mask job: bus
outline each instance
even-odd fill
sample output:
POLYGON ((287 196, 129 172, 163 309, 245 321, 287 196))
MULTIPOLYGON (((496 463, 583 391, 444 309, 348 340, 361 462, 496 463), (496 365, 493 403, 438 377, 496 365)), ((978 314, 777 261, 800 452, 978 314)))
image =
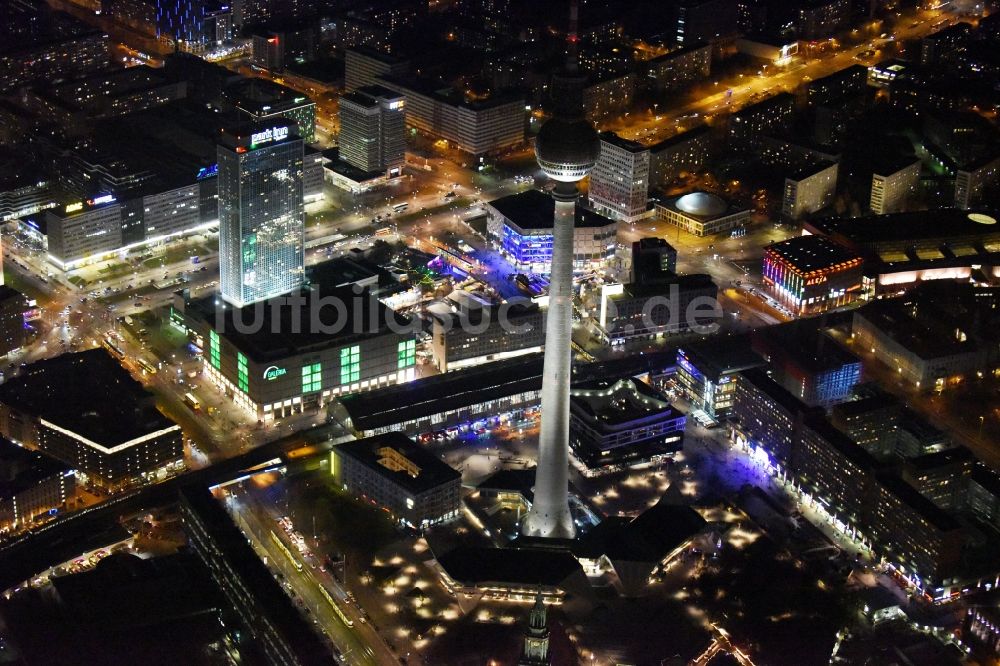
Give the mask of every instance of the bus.
POLYGON ((201 402, 191 393, 189 392, 184 394, 183 398, 183 402, 195 412, 200 412, 201 408, 201 402))
POLYGON ((393 209, 397 214, 402 212, 408 209, 409 204, 407 202, 404 202, 393 205, 393 209))
POLYGON ((272 540, 299 573, 303 570, 303 566, 301 562, 293 556, 293 555, 277 535, 271 530, 270 535, 272 540))

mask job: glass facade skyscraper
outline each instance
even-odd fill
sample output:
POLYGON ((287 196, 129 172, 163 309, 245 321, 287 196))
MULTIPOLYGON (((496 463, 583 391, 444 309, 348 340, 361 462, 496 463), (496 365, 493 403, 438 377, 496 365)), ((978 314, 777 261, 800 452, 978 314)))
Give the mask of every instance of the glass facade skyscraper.
POLYGON ((257 124, 224 131, 218 149, 218 195, 220 234, 220 284, 223 298, 232 305, 241 306, 290 292, 302 286, 304 273, 304 220, 303 179, 304 142, 297 134, 295 123, 282 122, 257 124))

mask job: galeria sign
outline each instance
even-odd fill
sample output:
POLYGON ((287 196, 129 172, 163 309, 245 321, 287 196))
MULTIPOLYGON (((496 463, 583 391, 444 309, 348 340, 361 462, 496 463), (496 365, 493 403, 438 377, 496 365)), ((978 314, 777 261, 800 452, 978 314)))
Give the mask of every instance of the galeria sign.
POLYGON ((287 369, 274 366, 269 366, 264 372, 264 379, 270 381, 271 381, 287 373, 287 369))

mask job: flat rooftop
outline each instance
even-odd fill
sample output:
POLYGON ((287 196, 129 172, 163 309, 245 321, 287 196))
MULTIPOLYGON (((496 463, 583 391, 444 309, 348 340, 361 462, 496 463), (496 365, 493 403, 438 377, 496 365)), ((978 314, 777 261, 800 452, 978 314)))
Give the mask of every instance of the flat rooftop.
POLYGON ((376 181, 385 177, 385 171, 375 171, 367 172, 339 159, 339 149, 337 152, 338 157, 326 163, 323 167, 355 183, 360 184, 372 181, 376 181))
POLYGON ((880 392, 876 394, 868 396, 855 400, 849 400, 833 406, 833 412, 846 418, 857 416, 873 412, 889 409, 900 409, 903 405, 894 395, 884 392, 880 392))
POLYGON ((0 437, 0 499, 9 499, 21 492, 29 489, 46 479, 69 471, 71 467, 41 452, 26 449, 0 437))
POLYGON ((611 300, 628 296, 637 297, 664 295, 671 285, 677 285, 680 289, 717 288, 710 275, 698 273, 679 275, 667 271, 645 272, 640 271, 641 281, 624 285, 622 296, 610 296, 611 300))
POLYGON ((647 148, 643 144, 637 141, 622 138, 615 133, 610 131, 604 131, 599 135, 602 142, 608 143, 624 150, 635 153, 644 152, 647 148))
MULTIPOLYGON (((543 354, 531 354, 523 356, 423 378, 366 392, 343 396, 338 400, 350 418, 355 430, 363 431, 395 425, 441 413, 459 410, 526 392, 540 390, 542 385, 543 354)), ((635 376, 647 373, 661 375, 674 365, 675 353, 657 353, 631 356, 597 363, 574 365, 573 385, 601 378, 635 376)))
POLYGON ((271 115, 294 108, 315 103, 303 94, 282 85, 260 78, 252 77, 250 78, 241 78, 226 86, 223 92, 230 101, 242 110, 250 113, 271 115))
POLYGON ((827 336, 823 329, 822 318, 800 320, 759 329, 753 333, 755 343, 759 340, 765 346, 810 372, 821 372, 834 370, 849 364, 861 363, 860 358, 827 336))
POLYGON ((582 567, 575 557, 567 550, 528 548, 504 548, 461 546, 436 557, 437 561, 452 579, 466 585, 474 585, 486 583, 501 583, 524 586, 528 585, 557 587, 575 575, 583 576, 582 567))
POLYGON ((818 271, 840 268, 847 269, 853 263, 859 266, 861 257, 832 241, 820 236, 809 235, 795 237, 770 245, 765 249, 774 253, 800 272, 804 274, 809 274, 818 271))
MULTIPOLYGON (((301 307, 277 306, 272 308, 270 301, 237 308, 223 302, 217 294, 211 294, 185 303, 185 314, 210 325, 248 357, 260 362, 267 362, 306 352, 344 345, 350 342, 389 333, 393 330, 409 331, 410 319, 394 312, 369 293, 356 294, 352 287, 340 288, 314 284, 311 290, 303 289, 297 293, 304 299, 301 307), (236 321, 260 323, 255 332, 241 332, 236 325, 236 321), (328 305, 329 299, 337 299, 344 304, 345 308, 336 308, 328 305), (315 321, 324 326, 314 328, 315 321), (321 306, 317 312, 312 307, 317 305, 321 306)), ((282 296, 275 299, 284 299, 289 296, 282 296)))
POLYGON ((649 146, 651 153, 656 153, 685 143, 689 141, 696 140, 707 135, 710 131, 710 127, 706 124, 701 124, 693 128, 670 137, 649 146))
POLYGON ((616 380, 599 380, 578 384, 573 387, 571 397, 571 408, 577 415, 598 426, 614 427, 645 419, 655 418, 662 420, 679 418, 684 416, 668 402, 664 396, 647 384, 633 378, 616 380))
POLYGON ((408 91, 430 97, 442 103, 456 107, 468 109, 474 112, 482 111, 515 102, 524 103, 524 94, 516 90, 500 90, 486 97, 476 98, 450 86, 441 84, 431 79, 408 76, 399 76, 383 75, 378 79, 390 88, 402 90, 404 95, 408 91))
POLYGON ((823 413, 819 411, 815 411, 808 416, 805 421, 806 426, 821 437, 828 444, 862 470, 875 472, 881 468, 881 464, 869 453, 852 439, 832 425, 823 413))
POLYGON ((0 385, 0 403, 42 419, 107 448, 123 444, 149 434, 179 427, 156 409, 152 396, 112 357, 103 349, 93 349, 35 362, 22 370, 21 374, 0 385))
POLYGON ((799 399, 768 375, 763 368, 756 367, 744 370, 740 372, 743 382, 753 387, 763 393, 780 406, 790 415, 810 411, 810 407, 799 399))
POLYGON ((842 239, 861 248, 874 249, 879 244, 888 242, 914 244, 921 242, 939 242, 943 244, 960 240, 980 240, 984 242, 988 239, 1000 238, 1000 211, 986 209, 971 211, 956 209, 937 209, 931 210, 854 218, 831 218, 806 222, 806 228, 809 232, 830 237, 838 242, 842 239))
POLYGON ((665 557, 699 533, 707 523, 698 512, 686 505, 672 505, 661 500, 635 518, 609 517, 581 537, 572 549, 581 557, 597 557, 605 555, 613 561, 656 563, 662 561, 665 557))
POLYGON ((749 337, 745 335, 729 335, 702 339, 691 342, 678 351, 678 358, 683 357, 700 372, 714 381, 725 375, 743 371, 765 365, 764 359, 752 349, 749 337))
POLYGON ((452 482, 460 482, 462 475, 425 448, 418 446, 401 432, 394 432, 343 443, 334 447, 333 453, 350 457, 413 495, 417 495, 452 482))
POLYGON ((944 532, 960 529, 961 526, 956 518, 936 505, 904 480, 896 476, 890 474, 877 476, 879 484, 896 496, 905 504, 912 508, 925 520, 935 528, 944 532))
MULTIPOLYGON (((549 230, 553 228, 555 203, 551 195, 540 190, 531 189, 517 194, 510 195, 491 201, 487 204, 522 230, 549 230)), ((613 220, 577 205, 575 211, 575 227, 592 227, 597 228, 617 224, 613 220)))
POLYGON ((344 396, 339 400, 350 417, 355 430, 363 431, 397 424, 425 417, 434 413, 456 410, 523 392, 541 390, 542 354, 533 354, 528 356, 421 379, 372 391, 344 396))
POLYGON ((901 346, 921 358, 929 359, 964 353, 973 353, 996 345, 998 338, 996 326, 1000 319, 995 306, 998 290, 987 288, 976 289, 967 284, 939 284, 928 283, 905 297, 877 300, 855 311, 854 318, 861 317, 886 336, 894 340, 901 346), (960 331, 966 335, 963 340, 956 339, 955 331, 960 331))

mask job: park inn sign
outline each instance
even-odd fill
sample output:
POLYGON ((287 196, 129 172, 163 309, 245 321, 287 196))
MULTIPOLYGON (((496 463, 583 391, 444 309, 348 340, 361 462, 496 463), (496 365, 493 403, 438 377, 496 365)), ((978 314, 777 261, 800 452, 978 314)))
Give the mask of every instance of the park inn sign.
POLYGON ((253 146, 283 140, 289 136, 289 127, 273 127, 260 132, 256 132, 251 135, 251 143, 253 146))
POLYGON ((285 368, 281 368, 277 366, 270 366, 265 369, 263 376, 265 380, 272 381, 288 373, 285 368))

